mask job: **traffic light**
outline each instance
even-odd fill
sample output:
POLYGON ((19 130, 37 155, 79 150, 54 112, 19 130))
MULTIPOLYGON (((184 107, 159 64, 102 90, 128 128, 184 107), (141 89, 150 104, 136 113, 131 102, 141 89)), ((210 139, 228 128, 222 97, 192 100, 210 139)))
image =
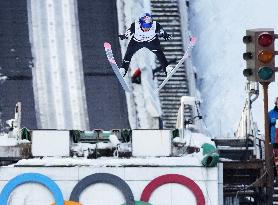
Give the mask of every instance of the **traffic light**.
POLYGON ((246 62, 247 67, 243 71, 243 75, 246 76, 249 81, 262 82, 260 83, 267 82, 271 82, 275 81, 275 71, 277 70, 275 67, 275 53, 276 55, 274 44, 276 36, 273 29, 251 29, 246 31, 246 36, 243 37, 243 41, 246 45, 246 53, 243 54, 243 58, 246 62))

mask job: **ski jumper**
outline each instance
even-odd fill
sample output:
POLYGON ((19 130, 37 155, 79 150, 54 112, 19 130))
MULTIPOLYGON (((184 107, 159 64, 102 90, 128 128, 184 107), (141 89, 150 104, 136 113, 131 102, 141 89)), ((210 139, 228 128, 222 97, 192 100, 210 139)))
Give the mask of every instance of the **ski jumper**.
POLYGON ((129 43, 122 63, 122 67, 127 71, 132 57, 139 49, 143 48, 147 48, 154 53, 155 53, 161 65, 161 66, 153 70, 153 73, 160 71, 162 68, 165 73, 166 68, 169 64, 162 50, 159 39, 158 38, 158 34, 162 34, 166 33, 158 22, 154 21, 153 22, 151 27, 149 31, 145 31, 140 27, 140 23, 138 21, 134 21, 136 22, 132 23, 130 28, 126 31, 125 36, 127 37, 133 35, 129 43))

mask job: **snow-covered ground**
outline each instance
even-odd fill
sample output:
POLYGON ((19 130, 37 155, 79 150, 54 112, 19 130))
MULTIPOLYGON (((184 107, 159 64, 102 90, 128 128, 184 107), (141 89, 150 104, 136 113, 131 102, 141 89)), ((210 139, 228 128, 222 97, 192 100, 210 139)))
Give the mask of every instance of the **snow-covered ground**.
MULTIPOLYGON (((278 16, 278 0, 267 0, 263 1, 259 0, 235 0, 231 1, 225 0, 199 0, 197 1, 190 1, 190 27, 192 34, 197 36, 199 40, 194 50, 193 58, 200 81, 198 82, 201 91, 203 103, 203 111, 208 128, 213 135, 222 137, 231 136, 236 129, 240 119, 241 112, 243 108, 245 95, 245 84, 246 80, 242 73, 243 70, 246 66, 242 56, 245 51, 245 45, 242 41, 242 37, 245 35, 246 29, 261 28, 274 28, 275 32, 278 33, 278 26, 277 22, 278 16)), ((259 126, 263 132, 263 103, 262 88, 260 85, 260 97, 253 105, 253 115, 259 126)), ((278 88, 277 80, 269 86, 269 109, 274 108, 274 99, 278 94, 277 92, 278 88)), ((276 42, 276 50, 278 50, 278 42, 276 42)))

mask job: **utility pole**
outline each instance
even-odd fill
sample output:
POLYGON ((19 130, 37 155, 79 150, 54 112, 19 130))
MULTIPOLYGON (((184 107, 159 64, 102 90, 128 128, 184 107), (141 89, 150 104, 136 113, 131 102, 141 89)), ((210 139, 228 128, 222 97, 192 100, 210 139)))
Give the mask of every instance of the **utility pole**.
POLYGON ((264 85, 263 86, 264 104, 264 119, 265 125, 264 123, 265 133, 265 169, 267 174, 266 175, 266 205, 272 205, 273 203, 273 189, 274 183, 273 154, 273 148, 270 142, 269 122, 268 113, 268 88, 269 82, 265 82, 260 84, 264 85))

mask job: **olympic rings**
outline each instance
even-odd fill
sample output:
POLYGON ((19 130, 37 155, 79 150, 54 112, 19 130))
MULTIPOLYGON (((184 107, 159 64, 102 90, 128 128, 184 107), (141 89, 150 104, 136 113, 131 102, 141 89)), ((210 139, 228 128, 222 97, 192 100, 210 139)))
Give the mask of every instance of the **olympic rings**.
MULTIPOLYGON (((110 184, 119 189, 122 193, 126 201, 125 205, 149 204, 148 202, 150 198, 152 193, 159 187, 165 184, 171 183, 175 183, 183 185, 190 189, 194 195, 196 199, 198 205, 205 205, 205 199, 201 189, 194 181, 185 176, 176 174, 168 174, 160 176, 152 180, 144 189, 141 195, 140 201, 135 201, 132 191, 128 185, 124 180, 117 176, 112 174, 106 173, 95 173, 84 178, 76 184, 71 193, 69 201, 64 201, 72 204, 79 203, 79 198, 82 191, 88 187, 93 184, 100 183, 105 183, 110 184)), ((48 177, 44 175, 37 173, 26 173, 17 176, 10 180, 4 187, 0 194, 1 205, 7 205, 9 197, 12 191, 18 186, 22 184, 29 183, 38 183, 43 185, 53 194, 55 201, 55 205, 64 205, 63 195, 60 189, 57 184, 48 177)))

